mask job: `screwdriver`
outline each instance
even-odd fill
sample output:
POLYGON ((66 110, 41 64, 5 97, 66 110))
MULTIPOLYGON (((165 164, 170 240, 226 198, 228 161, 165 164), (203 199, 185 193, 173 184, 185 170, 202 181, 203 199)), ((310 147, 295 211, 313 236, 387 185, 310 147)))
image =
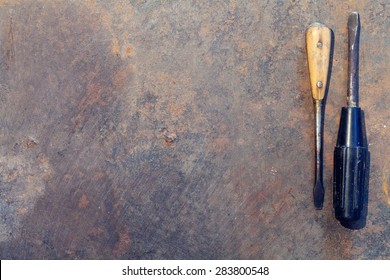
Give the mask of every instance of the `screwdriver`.
POLYGON ((322 209, 324 200, 323 171, 323 131, 324 123, 325 95, 327 90, 331 47, 331 30, 325 25, 317 22, 310 25, 306 32, 306 46, 312 95, 315 109, 315 145, 316 149, 315 158, 316 163, 315 168, 315 182, 313 190, 313 195, 314 205, 316 209, 322 209))
POLYGON ((336 218, 345 228, 355 229, 356 225, 362 217, 363 204, 366 200, 365 180, 367 169, 367 160, 369 155, 365 130, 364 115, 363 111, 359 108, 358 87, 359 46, 360 28, 359 14, 353 11, 348 18, 348 70, 349 78, 347 96, 347 107, 342 108, 338 134, 337 142, 334 152, 333 204, 336 218))

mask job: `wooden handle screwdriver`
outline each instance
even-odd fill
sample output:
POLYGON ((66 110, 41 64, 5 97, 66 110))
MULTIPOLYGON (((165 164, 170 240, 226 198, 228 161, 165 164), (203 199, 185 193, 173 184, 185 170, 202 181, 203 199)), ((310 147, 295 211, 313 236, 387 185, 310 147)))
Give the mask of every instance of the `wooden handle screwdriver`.
POLYGON ((324 200, 323 171, 323 134, 324 120, 325 98, 328 82, 331 47, 331 30, 325 25, 321 23, 312 23, 306 31, 306 46, 312 95, 315 108, 315 145, 316 151, 315 158, 316 162, 315 169, 315 182, 313 192, 314 205, 316 209, 322 209, 324 200))

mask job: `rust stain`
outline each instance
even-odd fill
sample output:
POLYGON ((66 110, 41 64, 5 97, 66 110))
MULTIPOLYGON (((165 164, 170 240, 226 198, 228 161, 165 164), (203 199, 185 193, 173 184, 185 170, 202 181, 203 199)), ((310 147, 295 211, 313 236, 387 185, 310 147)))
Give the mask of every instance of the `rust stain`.
POLYGON ((72 175, 68 174, 65 174, 63 177, 63 181, 66 183, 70 183, 72 178, 72 175))
POLYGON ((52 175, 52 169, 50 165, 50 163, 48 158, 45 154, 41 153, 40 152, 37 159, 38 165, 41 171, 43 171, 43 174, 41 174, 45 177, 43 178, 47 178, 52 175))
POLYGON ((44 191, 45 187, 43 180, 34 175, 28 175, 27 178, 27 184, 25 189, 23 190, 26 192, 20 193, 20 197, 24 199, 28 199, 33 196, 39 194, 37 195, 42 195, 44 191))
POLYGON ((49 163, 49 161, 47 157, 42 153, 41 152, 38 156, 38 162, 40 166, 48 167, 49 163))
POLYGON ((134 135, 135 138, 147 138, 149 139, 154 137, 155 135, 153 131, 151 130, 138 130, 134 135))
POLYGON ((88 236, 91 237, 97 237, 103 235, 105 232, 105 230, 99 227, 95 227, 88 231, 88 236))
POLYGON ((94 0, 89 0, 86 3, 88 8, 99 15, 100 20, 103 25, 107 30, 111 37, 111 41, 110 48, 111 53, 118 57, 122 59, 134 56, 135 52, 134 46, 128 43, 127 38, 130 36, 127 30, 135 28, 135 24, 134 19, 135 16, 134 11, 131 5, 125 2, 116 2, 112 7, 112 11, 107 11, 104 6, 94 0), (117 32, 119 29, 120 33, 117 32))
POLYGON ((84 193, 80 198, 79 200, 78 207, 82 209, 86 208, 88 206, 89 202, 89 201, 86 195, 84 193))
POLYGON ((111 52, 122 59, 132 57, 135 55, 135 49, 133 45, 125 41, 127 40, 120 40, 116 37, 114 36, 111 43, 110 48, 111 46, 111 52))
POLYGON ((277 206, 273 208, 275 208, 275 216, 278 216, 283 213, 282 211, 285 207, 286 206, 290 206, 290 199, 289 199, 291 195, 292 189, 289 189, 284 197, 284 198, 281 203, 277 204, 277 206))
POLYGON ((178 136, 174 133, 168 133, 164 135, 164 138, 165 142, 164 142, 166 146, 170 146, 176 141, 177 137, 178 136))
POLYGON ((17 209, 17 213, 20 215, 26 215, 28 213, 29 209, 26 207, 21 207, 17 209))
POLYGON ((120 54, 120 44, 118 39, 114 37, 112 40, 111 45, 111 52, 115 55, 119 56, 120 54))
POLYGON ((210 26, 206 24, 202 24, 199 31, 199 35, 202 37, 207 37, 211 35, 211 33, 210 26))
POLYGON ((128 56, 134 56, 135 52, 134 47, 130 44, 126 47, 125 51, 128 56))
POLYGON ((239 54, 242 55, 243 58, 247 59, 248 57, 253 55, 253 49, 248 43, 244 41, 240 41, 238 45, 239 49, 239 54))
POLYGON ((230 145, 230 139, 227 137, 223 137, 223 136, 215 139, 208 145, 208 149, 220 153, 226 150, 230 145))
POLYGON ((15 171, 10 171, 7 176, 7 181, 9 182, 13 181, 19 176, 19 172, 15 171))
POLYGON ((163 30, 164 34, 168 34, 169 32, 170 30, 171 32, 171 27, 168 19, 166 18, 164 18, 161 25, 162 29, 162 32, 163 30))
POLYGON ((110 94, 112 93, 110 89, 98 83, 91 82, 87 85, 87 89, 85 97, 81 100, 78 107, 80 111, 75 117, 75 128, 82 128, 87 118, 86 109, 95 106, 99 106, 103 107, 107 105, 111 101, 113 96, 110 94))
POLYGON ((114 75, 113 82, 114 86, 119 87, 123 87, 125 84, 126 83, 127 71, 121 70, 114 75))
POLYGON ((172 116, 177 117, 181 116, 185 110, 185 106, 181 105, 183 104, 178 104, 174 102, 172 102, 169 106, 169 111, 172 116))
POLYGON ((86 0, 87 5, 91 8, 95 8, 96 6, 96 1, 94 0, 86 0))
POLYGON ((130 244, 131 243, 130 236, 126 229, 121 229, 118 234, 119 234, 119 238, 115 246, 115 248, 113 253, 115 256, 119 256, 124 253, 126 252, 126 250, 130 244))
POLYGON ((93 177, 94 180, 97 181, 103 178, 105 177, 103 176, 107 175, 103 172, 96 172, 94 176, 93 177))
POLYGON ((248 109, 254 112, 261 112, 262 109, 263 111, 265 104, 262 102, 250 102, 247 106, 248 109))
POLYGON ((120 88, 124 87, 127 83, 130 77, 131 73, 135 72, 134 71, 134 67, 133 69, 132 65, 128 65, 128 66, 121 69, 122 70, 117 71, 113 78, 113 85, 120 88))
POLYGON ((128 64, 126 69, 127 69, 128 74, 133 73, 136 71, 136 67, 132 65, 128 64))
POLYGON ((157 80, 160 82, 168 82, 174 84, 176 84, 176 82, 172 77, 172 76, 168 74, 163 72, 159 72, 156 76, 157 80))
POLYGON ((116 1, 114 8, 116 12, 122 15, 121 20, 121 22, 127 22, 131 19, 128 19, 134 17, 134 11, 132 8, 132 6, 125 2, 120 1, 116 1))
POLYGON ((22 142, 22 147, 26 149, 32 149, 36 148, 38 144, 37 143, 36 141, 30 138, 26 139, 22 142))
POLYGON ((106 87, 99 85, 101 84, 90 83, 87 87, 87 91, 86 96, 82 101, 80 104, 80 107, 83 108, 93 105, 97 104, 102 106, 106 105, 107 102, 103 99, 102 98, 102 93, 104 92, 105 88, 106 87))
POLYGON ((214 61, 214 60, 213 56, 207 53, 208 54, 204 54, 203 56, 204 62, 208 65, 212 65, 214 61))
POLYGON ((390 207, 390 189, 389 182, 387 176, 384 175, 383 178, 383 182, 382 187, 385 199, 386 202, 389 207, 390 207))
POLYGON ((111 33, 113 32, 110 26, 111 21, 111 17, 107 11, 103 10, 100 13, 100 17, 102 22, 111 32, 111 33))
POLYGON ((241 75, 247 75, 248 71, 248 68, 246 63, 244 63, 241 67, 240 65, 239 71, 241 75))

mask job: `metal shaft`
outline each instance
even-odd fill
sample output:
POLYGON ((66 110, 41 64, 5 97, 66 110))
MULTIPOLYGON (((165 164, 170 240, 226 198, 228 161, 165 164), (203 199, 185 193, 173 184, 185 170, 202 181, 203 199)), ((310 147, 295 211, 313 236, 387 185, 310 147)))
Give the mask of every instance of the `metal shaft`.
POLYGON ((324 197, 323 174, 323 141, 324 119, 324 100, 314 100, 315 110, 315 140, 316 154, 315 177, 315 183, 313 191, 314 204, 316 209, 322 209, 323 205, 324 197))
POLYGON ((348 45, 349 49, 348 56, 348 70, 349 76, 347 98, 347 103, 348 107, 358 107, 359 103, 358 93, 359 83, 358 85, 359 59, 359 48, 360 26, 360 22, 359 15, 356 11, 350 14, 348 21, 348 45))

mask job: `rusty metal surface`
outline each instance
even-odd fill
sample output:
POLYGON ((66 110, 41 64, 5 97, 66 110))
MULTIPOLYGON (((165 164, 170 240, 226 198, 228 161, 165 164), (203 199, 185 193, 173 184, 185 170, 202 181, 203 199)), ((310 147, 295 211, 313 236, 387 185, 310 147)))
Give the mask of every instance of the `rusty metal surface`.
POLYGON ((106 1, 65 1, 1 0, 0 8, 0 257, 22 259, 167 259, 221 259, 390 259, 390 155, 389 35, 389 3, 378 1, 154 1, 150 0, 106 1), (352 231, 342 228, 333 217, 331 198, 333 148, 335 144, 341 105, 345 104, 347 85, 347 15, 354 10, 360 11, 362 23, 360 62, 360 105, 366 113, 367 132, 371 154, 371 169, 367 226, 362 231, 352 231), (312 202, 314 167, 314 119, 305 51, 304 31, 312 21, 323 21, 333 29, 335 37, 332 76, 326 108, 324 148, 326 192, 324 210, 315 212, 312 202))

